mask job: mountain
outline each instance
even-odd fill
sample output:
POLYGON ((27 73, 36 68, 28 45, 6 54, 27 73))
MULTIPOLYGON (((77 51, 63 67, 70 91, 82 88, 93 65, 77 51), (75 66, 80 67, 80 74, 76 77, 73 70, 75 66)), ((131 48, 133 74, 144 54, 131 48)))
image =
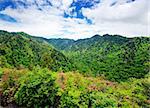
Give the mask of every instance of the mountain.
POLYGON ((33 37, 29 35, 24 33, 11 33, 4 31, 0 31, 0 57, 1 61, 0 63, 1 67, 18 67, 18 68, 22 67, 26 67, 30 68, 34 66, 46 67, 50 69, 55 71, 62 70, 68 71, 69 70, 73 67, 72 64, 68 58, 60 52, 51 47, 49 44, 43 42, 39 43, 36 39, 30 39, 33 37))
POLYGON ((130 78, 141 78, 145 76, 149 71, 149 52, 150 42, 148 37, 143 37, 127 38, 122 36, 116 35, 111 35, 105 34, 107 35, 99 36, 101 35, 96 35, 90 38, 84 39, 80 39, 71 43, 70 45, 66 45, 66 46, 63 50, 62 48, 63 44, 59 44, 56 40, 52 41, 51 39, 50 45, 51 44, 55 47, 58 49, 62 49, 64 54, 73 61, 79 71, 85 74, 97 76, 101 75, 105 75, 108 79, 115 81, 124 81, 130 78), (59 48, 56 47, 61 47, 59 48))
POLYGON ((140 107, 149 108, 149 102, 150 98, 149 93, 150 78, 149 71, 150 64, 149 59, 150 44, 149 37, 143 37, 127 38, 122 36, 116 35, 111 35, 107 34, 102 36, 96 35, 90 38, 76 40, 64 39, 46 39, 46 38, 30 36, 30 35, 23 32, 9 32, 0 30, 0 35, 0 98, 1 100, 0 105, 4 106, 17 107, 55 107, 53 108, 62 107, 81 107, 85 108, 102 107, 102 108, 109 107, 116 107, 114 108, 123 107, 133 107, 137 108, 140 107))
POLYGON ((107 42, 113 44, 119 44, 117 45, 121 44, 120 45, 125 43, 132 39, 117 35, 112 35, 106 34, 102 36, 101 36, 97 34, 97 35, 92 36, 94 37, 83 39, 79 39, 75 41, 76 40, 68 39, 51 39, 45 40, 49 43, 55 47, 55 48, 63 50, 77 50, 86 49, 92 45, 92 46, 95 45, 95 46, 100 45, 100 47, 105 43, 107 42))
POLYGON ((60 39, 48 39, 47 41, 48 43, 53 45, 56 49, 60 50, 64 50, 71 46, 75 41, 76 40, 70 39, 64 39, 58 38, 60 39))
POLYGON ((125 81, 131 78, 143 78, 149 71, 149 50, 150 44, 149 37, 142 37, 128 38, 118 35, 111 35, 107 34, 102 36, 96 35, 90 38, 76 40, 68 39, 48 39, 41 37, 37 37, 31 36, 23 32, 11 33, 5 31, 1 31, 0 34, 1 49, 0 51, 2 60, 1 65, 10 65, 15 67, 20 65, 20 64, 26 67, 30 67, 30 65, 39 65, 43 67, 47 67, 53 70, 68 70, 73 69, 77 70, 81 73, 92 76, 99 76, 104 75, 108 79, 114 81, 125 81))

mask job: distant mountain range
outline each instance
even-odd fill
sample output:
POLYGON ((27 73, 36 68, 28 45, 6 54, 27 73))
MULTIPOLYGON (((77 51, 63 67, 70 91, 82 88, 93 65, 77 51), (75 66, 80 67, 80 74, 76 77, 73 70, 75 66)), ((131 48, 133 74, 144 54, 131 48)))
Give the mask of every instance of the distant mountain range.
POLYGON ((66 56, 72 60, 76 66, 78 70, 82 71, 80 72, 91 74, 95 76, 104 75, 111 80, 119 81, 121 80, 125 80, 132 77, 135 78, 140 78, 147 74, 149 72, 150 46, 150 38, 148 37, 140 37, 128 38, 117 35, 113 35, 105 34, 107 35, 99 36, 101 35, 96 35, 90 38, 84 39, 80 39, 76 41, 63 39, 51 39, 47 41, 49 43, 59 50, 62 50, 66 56))
POLYGON ((149 54, 150 42, 149 37, 142 37, 128 38, 118 35, 111 35, 107 34, 102 36, 96 35, 90 38, 76 40, 68 39, 48 39, 41 37, 34 37, 22 32, 15 33, 11 33, 4 31, 0 31, 0 41, 1 45, 0 50, 2 62, 1 65, 5 65, 16 66, 22 65, 26 67, 30 66, 30 64, 34 65, 38 65, 49 68, 53 70, 61 70, 68 71, 72 69, 77 70, 82 73, 88 75, 96 76, 103 75, 109 79, 115 81, 123 81, 128 79, 132 77, 137 78, 141 78, 145 76, 149 71, 149 54))

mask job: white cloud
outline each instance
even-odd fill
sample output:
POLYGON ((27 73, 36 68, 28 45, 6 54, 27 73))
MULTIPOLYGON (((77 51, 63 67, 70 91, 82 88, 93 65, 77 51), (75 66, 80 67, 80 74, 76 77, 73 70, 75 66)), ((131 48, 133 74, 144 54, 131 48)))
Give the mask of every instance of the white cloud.
MULTIPOLYGON (((115 6, 110 7, 110 4, 115 0, 102 0, 102 2, 98 5, 91 9, 85 8, 82 9, 84 15, 93 20, 94 24, 92 25, 87 24, 86 20, 84 18, 84 20, 73 18, 63 18, 63 14, 64 10, 69 12, 69 10, 68 9, 73 0, 51 0, 53 5, 53 7, 44 8, 43 11, 37 10, 37 8, 33 7, 31 7, 27 9, 20 9, 15 10, 8 8, 5 10, 0 13, 2 13, 7 14, 17 19, 19 23, 13 23, 5 22, 0 20, 0 29, 2 29, 10 31, 23 31, 32 35, 39 36, 43 36, 49 38, 72 38, 76 39, 80 38, 84 38, 92 36, 96 34, 101 34, 101 35, 106 33, 113 34, 118 34, 122 35, 133 36, 150 35, 150 31, 148 31, 148 24, 150 24, 150 21, 148 21, 148 16, 150 16, 150 14, 148 10, 148 4, 150 4, 147 0, 136 0, 135 2, 131 3, 125 3, 126 0, 116 0, 119 1, 115 6)), ((41 4, 43 3, 39 0, 37 1, 41 2, 41 4)))
POLYGON ((102 28, 105 28, 106 31, 102 31, 105 33, 119 34, 136 36, 137 35, 150 35, 150 32, 148 32, 148 24, 150 24, 148 21, 148 5, 150 5, 150 3, 148 3, 148 0, 136 0, 135 2, 131 3, 125 3, 126 0, 117 0, 119 1, 116 5, 112 6, 109 6, 113 3, 112 1, 114 0, 102 0, 102 3, 100 4, 96 7, 92 9, 83 9, 84 14, 94 20, 95 24, 95 26, 102 28))

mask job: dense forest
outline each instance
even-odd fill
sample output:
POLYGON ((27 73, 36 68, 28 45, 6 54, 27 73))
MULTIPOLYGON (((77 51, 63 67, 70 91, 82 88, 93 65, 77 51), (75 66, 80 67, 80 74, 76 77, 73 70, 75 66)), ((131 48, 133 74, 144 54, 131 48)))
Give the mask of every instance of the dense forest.
POLYGON ((56 50, 49 45, 45 43, 43 43, 39 44, 36 40, 33 40, 27 37, 27 36, 20 33, 9 33, 4 31, 0 31, 0 44, 1 42, 0 52, 1 56, 0 57, 1 61, 0 65, 3 67, 7 67, 26 68, 32 68, 33 66, 37 66, 44 67, 48 68, 54 71, 57 71, 61 69, 68 71, 72 68, 73 68, 72 64, 68 58, 60 52, 56 50))
POLYGON ((41 37, 29 36, 31 35, 21 32, 9 32, 1 30, 0 34, 0 100, 1 106, 5 106, 14 105, 15 107, 44 108, 115 108, 150 108, 150 73, 149 75, 150 67, 150 42, 149 37, 139 37, 129 38, 117 35, 111 35, 107 34, 102 36, 96 35, 90 38, 76 40, 68 39, 48 39, 41 37))

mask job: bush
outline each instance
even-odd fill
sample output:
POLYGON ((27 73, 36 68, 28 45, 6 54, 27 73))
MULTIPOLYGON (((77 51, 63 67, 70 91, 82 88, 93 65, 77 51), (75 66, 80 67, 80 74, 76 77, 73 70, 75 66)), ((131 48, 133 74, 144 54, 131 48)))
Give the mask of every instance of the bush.
POLYGON ((60 75, 56 78, 59 78, 58 82, 62 88, 63 89, 58 92, 60 97, 60 106, 58 107, 65 108, 91 108, 89 107, 96 108, 113 107, 117 106, 117 101, 112 95, 107 92, 110 92, 106 89, 105 88, 107 88, 102 81, 104 81, 100 78, 101 79, 95 78, 89 78, 85 77, 80 74, 76 73, 67 73, 63 74, 58 74, 60 75), (101 91, 104 89, 105 93, 101 91), (62 78, 63 80, 63 81, 61 80, 62 78))
POLYGON ((138 108, 140 107, 149 108, 149 95, 150 91, 149 88, 150 82, 150 78, 148 75, 146 78, 142 79, 130 79, 129 81, 125 82, 118 83, 109 81, 104 79, 100 77, 87 77, 80 74, 76 72, 60 73, 58 73, 52 72, 46 69, 40 69, 40 67, 37 67, 32 69, 32 71, 26 70, 18 70, 6 69, 4 70, 4 74, 2 77, 3 99, 2 97, 3 105, 7 106, 9 104, 13 103, 17 103, 17 105, 33 108, 47 107, 60 108, 116 108, 118 107, 129 108, 133 107, 138 108))
POLYGON ((15 95, 15 99, 18 104, 22 106, 31 107, 47 107, 54 106, 57 90, 57 86, 55 84, 55 78, 53 74, 49 71, 46 69, 34 69, 32 72, 28 73, 25 77, 21 79, 21 83, 19 88, 16 94, 15 95))
POLYGON ((0 67, 0 78, 1 78, 3 74, 3 71, 0 67))
POLYGON ((2 99, 1 104, 3 106, 7 106, 7 105, 15 102, 14 97, 14 95, 18 89, 18 85, 21 83, 19 81, 20 77, 24 76, 28 71, 26 70, 19 70, 19 71, 15 69, 11 69, 3 68, 2 70, 3 72, 1 73, 3 73, 1 78, 0 87, 1 85, 2 94, 0 94, 1 96, 1 101, 2 99))

